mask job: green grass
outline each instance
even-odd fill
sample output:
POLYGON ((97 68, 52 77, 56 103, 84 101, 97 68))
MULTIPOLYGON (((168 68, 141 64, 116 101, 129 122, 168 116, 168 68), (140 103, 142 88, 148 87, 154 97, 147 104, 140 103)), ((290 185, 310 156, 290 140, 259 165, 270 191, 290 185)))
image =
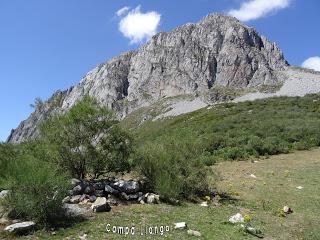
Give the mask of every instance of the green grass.
MULTIPOLYGON (((228 103, 216 105, 210 109, 204 108, 194 112, 167 119, 155 121, 145 121, 143 124, 134 126, 130 125, 136 138, 137 145, 143 147, 146 143, 158 145, 168 142, 168 139, 178 142, 191 142, 198 145, 200 152, 194 154, 194 158, 201 157, 210 164, 218 161, 231 160, 241 160, 263 156, 287 153, 293 150, 301 150, 308 149, 320 145, 320 95, 310 95, 305 97, 280 97, 240 103, 228 103)), ((127 122, 133 123, 132 118, 136 118, 135 112, 133 115, 129 115, 121 125, 128 128, 127 122)))
MULTIPOLYGON (((149 206, 133 205, 114 208, 111 213, 105 213, 91 216, 90 220, 77 224, 70 228, 56 230, 57 235, 51 235, 50 232, 40 230, 29 238, 34 239, 78 239, 80 235, 88 234, 88 239, 123 239, 123 235, 106 235, 105 228, 107 224, 124 226, 141 225, 172 225, 176 222, 185 221, 191 229, 198 230, 203 234, 202 239, 254 239, 255 237, 246 234, 237 227, 226 223, 229 217, 238 212, 249 212, 253 217, 254 226, 261 228, 267 239, 320 239, 319 219, 317 215, 320 205, 319 191, 320 149, 296 152, 296 150, 305 150, 320 147, 320 95, 315 94, 304 97, 281 97, 241 103, 224 103, 173 118, 156 121, 147 120, 141 125, 142 114, 150 114, 150 109, 139 110, 131 114, 120 125, 130 129, 136 140, 136 147, 140 149, 153 147, 166 150, 170 145, 179 147, 183 159, 197 162, 199 160, 212 167, 214 173, 221 172, 221 181, 214 180, 211 184, 221 192, 237 195, 235 201, 225 201, 217 206, 213 205, 208 208, 203 208, 194 204, 187 203, 182 206, 155 205, 149 206), (277 217, 276 211, 286 205, 292 206, 294 213, 286 218, 277 217), (251 159, 264 159, 257 163, 252 163, 251 159), (303 190, 296 190, 298 185, 305 186, 303 190), (251 173, 256 175, 258 179, 248 177, 251 173), (291 152, 294 154, 278 155, 291 152), (286 176, 285 171, 290 171, 286 176)), ((194 239, 182 231, 173 230, 167 235, 167 239, 194 239)), ((0 239, 12 239, 12 236, 5 236, 1 232, 0 239)), ((143 239, 154 239, 154 236, 148 236, 143 239)))
MULTIPOLYGON (((17 238, 18 239, 46 239, 50 240, 71 239, 77 239, 84 234, 88 235, 87 239, 125 239, 123 235, 108 234, 105 229, 108 224, 119 226, 135 226, 139 228, 145 225, 168 225, 172 227, 175 222, 185 221, 190 229, 199 230, 203 236, 199 239, 256 239, 256 237, 246 234, 237 226, 227 223, 228 218, 237 212, 248 213, 253 217, 252 224, 262 230, 266 239, 294 239, 316 240, 320 238, 320 219, 317 214, 320 204, 320 198, 318 194, 320 190, 320 181, 318 176, 320 169, 320 149, 309 151, 302 151, 290 154, 274 156, 254 164, 250 161, 234 162, 225 162, 214 166, 215 170, 221 172, 222 180, 218 182, 218 187, 226 191, 239 193, 235 201, 221 201, 217 206, 212 204, 208 209, 198 205, 189 203, 182 206, 171 206, 163 204, 157 205, 134 205, 114 207, 110 213, 94 214, 86 221, 77 224, 72 227, 64 229, 55 229, 56 235, 53 235, 49 232, 42 230, 35 232, 32 236, 17 238), (284 218, 276 215, 275 211, 287 204, 293 209, 294 213, 284 218), (258 178, 254 179, 247 176, 253 172, 258 178), (304 187, 301 191, 295 188, 300 185, 304 187)), ((187 235, 186 231, 175 230, 171 228, 170 232, 166 235, 166 239, 198 239, 187 235)), ((127 239, 160 239, 164 237, 144 236, 138 236, 134 238, 128 236, 127 239)), ((16 239, 2 233, 0 239, 16 239)))

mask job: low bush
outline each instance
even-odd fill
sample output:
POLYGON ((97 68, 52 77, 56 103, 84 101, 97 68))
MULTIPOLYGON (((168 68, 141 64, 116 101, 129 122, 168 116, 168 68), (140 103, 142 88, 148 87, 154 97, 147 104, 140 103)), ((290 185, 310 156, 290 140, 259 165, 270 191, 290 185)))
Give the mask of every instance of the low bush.
POLYGON ((173 138, 180 142, 186 139, 192 144, 196 144, 199 149, 196 151, 186 148, 185 151, 191 158, 200 159, 206 165, 213 164, 218 161, 229 160, 243 160, 265 156, 286 153, 295 150, 305 150, 314 147, 320 146, 320 107, 319 103, 320 97, 319 93, 302 97, 280 97, 237 103, 228 103, 216 105, 209 109, 205 108, 197 111, 172 118, 159 121, 148 121, 134 130, 138 145, 142 146, 147 143, 157 145, 163 143, 169 138, 173 138))
MULTIPOLYGON (((11 149, 15 149, 15 157, 10 159, 6 166, 5 173, 1 177, 1 185, 5 188, 11 190, 9 195, 4 200, 1 204, 5 205, 5 208, 10 210, 9 217, 36 221, 39 225, 50 226, 55 224, 62 212, 62 200, 66 195, 66 190, 68 186, 67 176, 57 170, 57 169, 54 165, 36 157, 37 154, 34 155, 30 154, 30 150, 26 145, 22 146, 7 146, 7 151, 11 149)), ((38 156, 43 154, 38 152, 38 156)))
POLYGON ((187 148, 193 149, 194 146, 191 146, 186 143, 177 142, 174 140, 168 140, 161 144, 147 144, 138 150, 137 156, 135 160, 135 164, 139 171, 148 180, 149 186, 152 190, 159 194, 163 199, 168 200, 172 198, 179 199, 183 198, 187 199, 191 199, 195 196, 202 195, 208 192, 209 190, 206 171, 208 171, 202 161, 193 158, 186 149, 187 148))

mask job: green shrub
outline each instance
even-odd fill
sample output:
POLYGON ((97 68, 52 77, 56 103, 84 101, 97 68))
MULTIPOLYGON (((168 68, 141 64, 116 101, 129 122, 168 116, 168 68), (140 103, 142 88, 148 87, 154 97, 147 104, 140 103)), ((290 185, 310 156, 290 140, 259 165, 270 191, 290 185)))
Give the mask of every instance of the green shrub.
POLYGON ((190 145, 195 144, 199 149, 195 151, 191 148, 185 148, 186 154, 195 159, 201 159, 205 165, 209 165, 220 160, 240 160, 290 152, 295 149, 300 150, 309 149, 320 145, 320 117, 319 94, 315 94, 302 97, 279 97, 246 102, 236 103, 217 104, 210 109, 203 108, 197 111, 172 118, 159 121, 148 121, 138 127, 134 131, 138 145, 142 146, 148 143, 155 144, 164 142, 171 138, 176 139, 177 142, 184 142, 184 138, 190 140, 190 145))
POLYGON ((98 105, 94 99, 87 97, 77 103, 67 112, 63 115, 54 116, 45 122, 39 127, 41 132, 40 141, 44 142, 52 152, 55 157, 54 161, 62 170, 67 171, 73 176, 82 179, 89 176, 97 178, 106 171, 122 172, 130 170, 130 165, 129 158, 132 151, 132 140, 128 133, 116 126, 116 122, 112 113, 107 109, 98 105))
POLYGON ((2 204, 6 205, 6 208, 11 209, 9 217, 22 219, 33 220, 40 224, 47 225, 55 224, 56 221, 61 214, 62 200, 66 195, 67 183, 67 178, 52 165, 31 155, 27 154, 23 151, 21 151, 14 160, 9 162, 6 175, 2 178, 7 188, 8 188, 12 191, 2 204))
POLYGON ((9 165, 15 158, 17 154, 17 150, 16 149, 13 145, 9 144, 3 144, 0 144, 0 187, 4 187, 3 185, 4 183, 2 182, 5 176, 6 176, 9 169, 9 165))
POLYGON ((157 193, 164 199, 168 200, 172 198, 178 199, 181 198, 191 198, 198 195, 201 195, 208 192, 208 185, 206 172, 207 170, 202 162, 197 159, 192 158, 192 157, 186 149, 193 149, 193 147, 185 143, 176 144, 175 140, 167 140, 165 143, 147 144, 143 147, 139 149, 135 164, 138 169, 141 173, 148 181, 150 188, 157 193))

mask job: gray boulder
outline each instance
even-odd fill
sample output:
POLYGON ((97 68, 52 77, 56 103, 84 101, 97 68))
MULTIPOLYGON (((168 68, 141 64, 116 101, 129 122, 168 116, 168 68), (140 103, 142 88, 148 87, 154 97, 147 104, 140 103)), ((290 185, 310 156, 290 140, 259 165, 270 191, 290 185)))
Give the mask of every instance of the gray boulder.
POLYGON ((105 187, 105 189, 104 189, 106 193, 115 195, 119 193, 119 191, 113 188, 109 185, 106 184, 105 187))
POLYGON ((94 190, 93 186, 89 185, 84 189, 84 194, 88 194, 89 195, 93 193, 95 189, 94 190))
POLYGON ((94 203, 92 204, 91 209, 95 212, 107 212, 111 211, 111 208, 107 201, 108 200, 104 197, 98 197, 94 203))
POLYGON ((66 196, 62 201, 62 203, 69 203, 71 199, 71 197, 70 196, 66 196))
POLYGON ((84 217, 85 215, 88 211, 88 209, 81 205, 75 204, 67 204, 67 203, 63 205, 63 209, 66 216, 69 217, 84 217))
POLYGON ((16 223, 8 226, 3 230, 11 233, 20 234, 24 234, 29 232, 34 229, 35 225, 36 226, 35 222, 31 221, 26 222, 16 223))
POLYGON ((71 204, 78 204, 79 203, 82 196, 83 195, 74 195, 76 196, 72 196, 69 201, 71 204))
POLYGON ((94 192, 94 196, 99 197, 104 197, 106 195, 104 191, 102 190, 95 190, 94 192))
POLYGON ((131 194, 139 192, 141 189, 140 183, 137 181, 131 180, 127 181, 121 180, 117 182, 112 185, 121 192, 124 192, 128 194, 131 194))
POLYGON ((71 185, 74 187, 80 184, 81 182, 81 180, 74 178, 73 177, 70 181, 71 185))
POLYGON ((79 195, 83 193, 84 191, 83 187, 79 184, 80 185, 75 186, 72 191, 72 194, 75 195, 79 195))
POLYGON ((102 182, 97 182, 93 184, 94 191, 95 190, 104 190, 105 188, 105 184, 102 182))

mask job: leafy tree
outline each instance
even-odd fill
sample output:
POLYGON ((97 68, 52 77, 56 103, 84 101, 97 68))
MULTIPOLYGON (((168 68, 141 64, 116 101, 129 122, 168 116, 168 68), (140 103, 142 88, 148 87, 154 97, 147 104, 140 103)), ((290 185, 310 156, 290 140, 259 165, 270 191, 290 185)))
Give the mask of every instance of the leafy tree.
POLYGON ((59 166, 68 171, 74 176, 83 179, 89 174, 93 177, 97 177, 106 171, 123 172, 129 170, 130 165, 128 160, 132 149, 132 139, 128 134, 117 126, 114 116, 111 111, 103 107, 99 106, 95 100, 86 96, 83 100, 75 104, 68 112, 63 115, 58 115, 53 117, 40 126, 41 139, 48 144, 56 157, 56 162, 59 166))

